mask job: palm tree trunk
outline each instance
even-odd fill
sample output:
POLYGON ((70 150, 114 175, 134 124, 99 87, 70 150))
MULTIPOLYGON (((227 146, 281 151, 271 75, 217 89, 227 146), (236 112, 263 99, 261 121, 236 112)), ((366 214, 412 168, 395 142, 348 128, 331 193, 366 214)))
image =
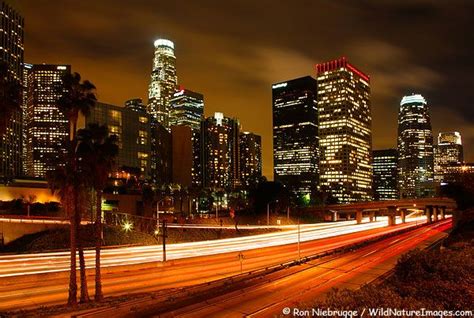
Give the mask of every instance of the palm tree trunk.
POLYGON ((77 237, 77 244, 79 256, 80 274, 80 283, 81 287, 80 292, 80 302, 85 303, 89 301, 87 282, 85 263, 83 246, 81 237, 80 233, 81 221, 81 214, 79 210, 76 210, 76 223, 77 231, 76 229, 77 237))
POLYGON ((101 212, 102 190, 97 190, 96 209, 96 239, 95 270, 95 301, 99 301, 103 299, 101 280, 101 272, 100 257, 102 241, 102 227, 101 212))
MULTIPOLYGON (((76 200, 73 194, 73 211, 68 211, 70 216, 70 276, 69 287, 68 306, 77 306, 77 281, 76 272, 77 268, 76 263, 76 258, 77 240, 76 242, 77 234, 76 229, 77 229, 76 225, 75 208, 76 204, 75 203, 76 200)), ((72 194, 68 193, 68 196, 72 194)))

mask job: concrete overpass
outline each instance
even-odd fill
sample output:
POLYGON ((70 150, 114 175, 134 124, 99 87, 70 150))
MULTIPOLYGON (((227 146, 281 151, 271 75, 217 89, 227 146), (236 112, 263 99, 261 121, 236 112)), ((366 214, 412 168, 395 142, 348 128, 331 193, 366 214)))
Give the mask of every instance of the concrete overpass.
POLYGON ((444 219, 447 212, 451 212, 457 208, 456 202, 452 199, 444 197, 436 197, 434 198, 404 199, 396 200, 360 202, 348 204, 340 204, 328 205, 321 207, 308 208, 308 212, 322 213, 326 216, 330 216, 333 221, 337 221, 340 215, 355 215, 356 222, 360 224, 365 213, 369 217, 371 222, 376 220, 376 216, 387 216, 389 225, 394 225, 396 216, 400 216, 404 223, 409 210, 423 210, 427 218, 428 223, 442 219, 444 219))

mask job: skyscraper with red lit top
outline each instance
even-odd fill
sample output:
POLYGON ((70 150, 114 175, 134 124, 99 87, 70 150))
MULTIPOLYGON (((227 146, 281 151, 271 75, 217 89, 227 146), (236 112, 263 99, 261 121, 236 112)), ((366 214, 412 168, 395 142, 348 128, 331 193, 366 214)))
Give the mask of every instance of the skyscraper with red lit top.
POLYGON ((372 189, 373 175, 371 161, 372 141, 370 91, 370 77, 348 62, 346 58, 341 58, 316 65, 318 93, 317 101, 319 116, 320 172, 320 188, 338 199, 338 203, 347 203, 361 201, 368 201, 372 199, 372 189))

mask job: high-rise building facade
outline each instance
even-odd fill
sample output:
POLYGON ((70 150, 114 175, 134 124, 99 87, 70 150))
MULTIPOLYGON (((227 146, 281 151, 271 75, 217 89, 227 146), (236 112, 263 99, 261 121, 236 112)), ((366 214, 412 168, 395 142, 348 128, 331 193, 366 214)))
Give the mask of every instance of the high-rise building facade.
POLYGON ((118 139, 119 152, 116 161, 116 169, 120 170, 137 171, 137 176, 141 179, 147 179, 151 177, 152 141, 151 121, 152 117, 143 110, 127 107, 112 105, 100 102, 98 101, 84 121, 86 125, 94 123, 101 125, 107 125, 110 135, 116 135, 118 139))
POLYGON ((192 185, 193 177, 193 131, 191 127, 186 125, 172 125, 171 128, 172 150, 172 182, 188 188, 192 185))
POLYGON ((172 137, 171 132, 153 118, 151 125, 151 178, 154 183, 160 185, 172 183, 172 137))
POLYGON ((238 186, 240 182, 239 140, 240 124, 236 119, 226 117, 221 113, 217 112, 212 116, 202 121, 201 126, 201 136, 200 140, 201 152, 201 168, 202 186, 215 189, 229 189, 238 186))
POLYGON ((184 125, 189 126, 193 129, 200 129, 200 124, 203 118, 204 110, 204 99, 203 95, 183 88, 178 91, 174 93, 172 98, 170 102, 170 125, 184 125))
POLYGON ((447 172, 447 168, 451 166, 457 166, 461 165, 464 161, 463 152, 463 148, 461 136, 460 132, 441 132, 438 136, 438 144, 434 146, 434 178, 437 183, 443 182, 444 176, 447 172))
POLYGON ((47 172, 55 170, 58 163, 58 154, 66 152, 66 143, 69 137, 69 124, 67 116, 57 107, 57 101, 61 96, 60 88, 62 84, 62 78, 71 72, 71 65, 60 65, 36 64, 29 67, 27 78, 26 118, 24 120, 27 140, 26 144, 27 154, 26 171, 28 176, 42 178, 46 177, 47 172))
POLYGON ((397 175, 398 154, 396 149, 385 149, 381 150, 373 150, 373 176, 374 198, 376 201, 391 200, 395 200, 399 198, 398 190, 397 175))
POLYGON ((261 138, 260 136, 250 132, 241 132, 239 142, 240 146, 240 165, 241 185, 244 187, 248 187, 257 183, 259 179, 262 175, 262 149, 261 138))
POLYGON ((328 192, 338 199, 338 203, 346 203, 358 201, 368 201, 372 199, 372 187, 373 177, 371 161, 372 145, 370 90, 370 78, 350 63, 344 58, 316 65, 318 91, 317 104, 319 115, 319 140, 321 156, 320 161, 320 181, 321 189, 328 192))
POLYGON ((176 58, 174 51, 174 42, 164 39, 159 39, 154 42, 155 50, 151 78, 151 82, 149 88, 149 98, 147 108, 149 113, 155 118, 157 122, 163 125, 167 129, 169 129, 170 101, 177 88, 176 58))
POLYGON ((318 114, 316 98, 317 94, 317 85, 316 80, 308 76, 272 85, 273 123, 273 146, 274 180, 282 182, 286 186, 296 195, 304 195, 313 193, 317 190, 318 184, 318 114))
POLYGON ((424 97, 418 93, 412 95, 404 96, 401 101, 398 119, 398 173, 399 193, 401 198, 411 198, 428 197, 434 195, 433 170, 434 170, 433 147, 433 138, 428 105, 424 97))
MULTIPOLYGON (((23 72, 24 50, 24 20, 22 16, 4 1, 0 1, 1 28, 0 31, 0 62, 4 63, 6 68, 6 74, 2 74, 3 77, 2 82, 11 83, 18 86, 21 91, 23 72)), ((1 120, 6 120, 6 130, 0 138, 0 176, 2 182, 6 182, 19 175, 23 174, 22 163, 22 139, 23 135, 22 118, 21 101, 18 97, 18 108, 13 111, 9 119, 2 118, 1 120)))

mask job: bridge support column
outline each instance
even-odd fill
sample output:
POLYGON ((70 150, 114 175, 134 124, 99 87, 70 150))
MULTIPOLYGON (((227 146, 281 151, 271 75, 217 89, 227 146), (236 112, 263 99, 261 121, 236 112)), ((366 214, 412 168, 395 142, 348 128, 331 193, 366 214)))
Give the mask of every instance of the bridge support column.
POLYGON ((433 213, 434 218, 434 222, 437 222, 438 220, 439 207, 438 206, 434 206, 433 213))
POLYGON ((363 214, 362 210, 357 210, 356 213, 356 218, 357 224, 361 224, 362 222, 362 218, 363 214))
POLYGON ((443 205, 440 209, 440 216, 443 221, 445 219, 446 207, 444 206, 443 205))
POLYGON ((427 219, 427 223, 432 223, 432 219, 433 207, 431 206, 427 206, 426 205, 425 212, 427 219))
POLYGON ((334 222, 338 221, 338 212, 333 212, 332 215, 332 221, 334 222))
POLYGON ((397 223, 395 221, 396 215, 396 207, 394 206, 389 206, 388 209, 388 214, 387 212, 388 220, 388 226, 393 226, 397 223))
POLYGON ((406 223, 406 219, 407 209, 400 209, 400 214, 402 223, 406 223))
POLYGON ((370 222, 374 222, 376 217, 375 216, 375 212, 373 211, 371 211, 369 215, 369 218, 370 222))

